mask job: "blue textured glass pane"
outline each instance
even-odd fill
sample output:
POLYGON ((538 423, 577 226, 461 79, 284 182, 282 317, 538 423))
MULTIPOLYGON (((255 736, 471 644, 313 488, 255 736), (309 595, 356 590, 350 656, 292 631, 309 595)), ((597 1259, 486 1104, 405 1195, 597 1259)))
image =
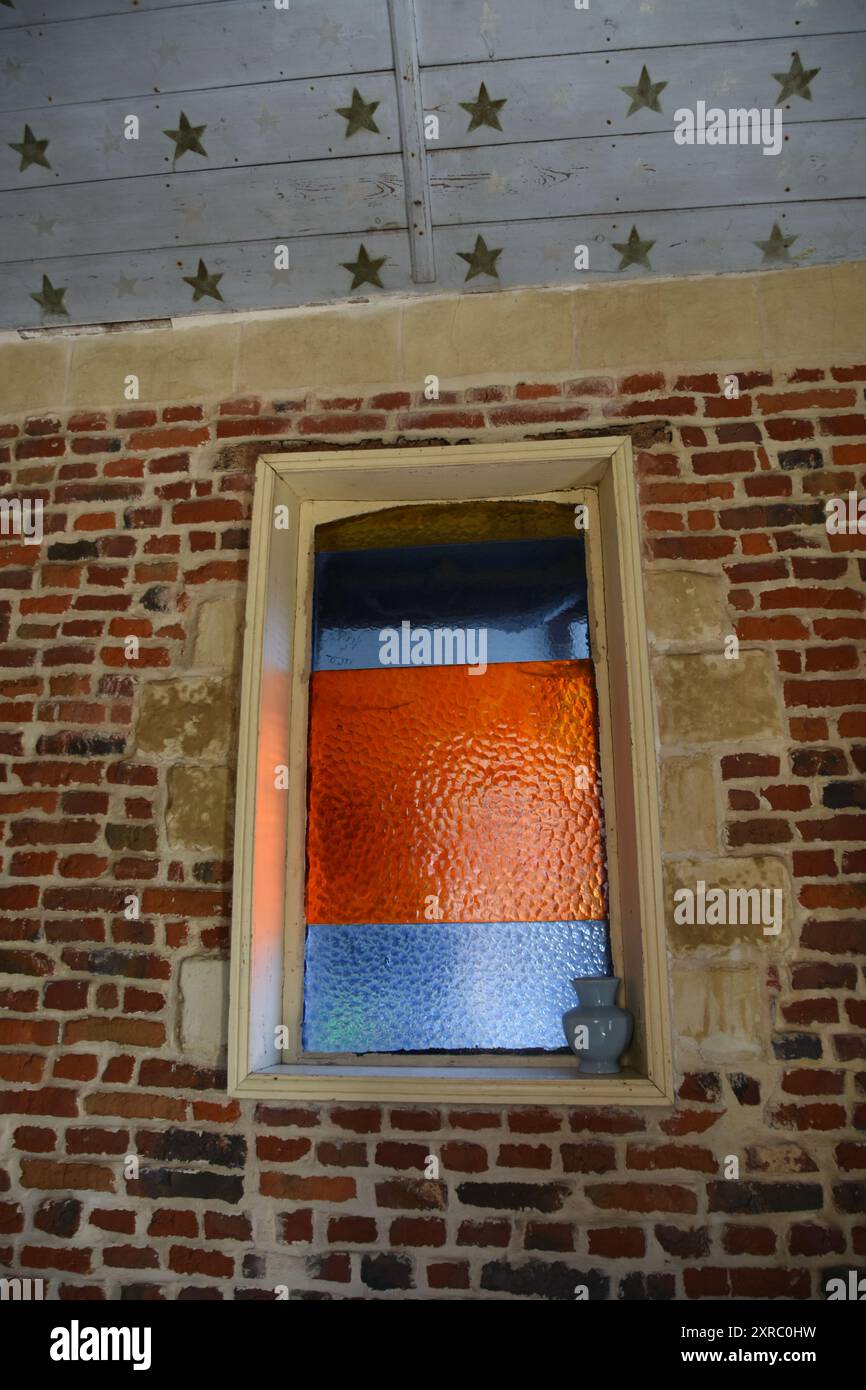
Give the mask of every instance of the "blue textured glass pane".
POLYGON ((566 1046, 560 1016, 577 1002, 571 979, 612 974, 606 922, 481 923, 440 923, 382 926, 311 925, 307 927, 303 1045, 307 1052, 369 1052, 560 1049, 566 1046))
POLYGON ((373 669, 383 665, 477 664, 468 633, 486 632, 486 663, 586 659, 589 655, 584 539, 577 531, 573 537, 319 553, 316 558, 313 639, 314 670, 373 669), (427 632, 432 658, 425 659, 425 638, 427 632))

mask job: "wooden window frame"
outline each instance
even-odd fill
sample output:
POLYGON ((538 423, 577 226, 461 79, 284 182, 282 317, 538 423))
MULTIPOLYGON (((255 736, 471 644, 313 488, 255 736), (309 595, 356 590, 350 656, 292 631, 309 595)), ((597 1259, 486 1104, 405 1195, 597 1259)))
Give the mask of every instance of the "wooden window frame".
POLYGON ((630 440, 625 436, 592 439, 328 452, 260 457, 256 477, 242 682, 237 788, 228 1060, 229 1092, 238 1097, 445 1103, 671 1104, 673 1085, 654 726, 643 596, 637 490, 630 440), (612 1077, 582 1077, 572 1056, 306 1058, 300 1053, 305 871, 307 717, 315 525, 337 518, 406 504, 474 499, 584 501, 590 509, 587 552, 591 628, 599 701, 600 750, 608 854, 611 950, 624 1004, 635 1014, 635 1034, 623 1073, 612 1077), (289 1048, 279 1054, 276 1030, 289 1028, 289 1048), (276 787, 278 767, 288 767, 288 789, 276 787), (276 508, 288 525, 278 530, 276 508))

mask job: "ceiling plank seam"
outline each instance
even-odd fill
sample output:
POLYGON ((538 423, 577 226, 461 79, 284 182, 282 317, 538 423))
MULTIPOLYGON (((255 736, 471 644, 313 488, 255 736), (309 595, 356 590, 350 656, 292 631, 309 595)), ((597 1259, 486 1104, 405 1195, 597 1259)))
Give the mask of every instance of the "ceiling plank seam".
POLYGON ((389 9, 403 160, 407 223, 409 231, 412 280, 419 283, 433 282, 436 277, 432 225, 431 204, 420 80, 415 8, 415 0, 389 0, 389 9))

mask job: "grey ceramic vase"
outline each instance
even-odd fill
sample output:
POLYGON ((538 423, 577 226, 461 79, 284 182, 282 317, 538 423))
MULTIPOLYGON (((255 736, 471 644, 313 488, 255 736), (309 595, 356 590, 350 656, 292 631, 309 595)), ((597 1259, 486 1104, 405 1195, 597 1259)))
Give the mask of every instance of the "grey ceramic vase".
POLYGON ((631 1013, 614 1002, 621 980, 616 977, 601 978, 576 978, 572 982, 578 997, 578 1006, 567 1011, 563 1016, 563 1027, 568 1045, 579 1059, 581 1074, 608 1075, 620 1072, 619 1059, 631 1040, 633 1028, 633 1017, 631 1013), (577 1029, 586 1029, 585 1033, 579 1033, 577 1029))

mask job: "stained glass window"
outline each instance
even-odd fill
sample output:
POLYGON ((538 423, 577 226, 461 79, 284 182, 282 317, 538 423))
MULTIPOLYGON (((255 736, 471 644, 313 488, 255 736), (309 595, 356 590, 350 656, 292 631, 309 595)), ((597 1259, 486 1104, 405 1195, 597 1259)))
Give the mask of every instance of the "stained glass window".
POLYGON ((409 506, 317 527, 310 698, 303 1047, 309 1053, 545 1052, 564 1049, 561 1013, 574 1004, 572 977, 611 973, 595 680, 589 634, 585 545, 572 505, 515 502, 409 506))

